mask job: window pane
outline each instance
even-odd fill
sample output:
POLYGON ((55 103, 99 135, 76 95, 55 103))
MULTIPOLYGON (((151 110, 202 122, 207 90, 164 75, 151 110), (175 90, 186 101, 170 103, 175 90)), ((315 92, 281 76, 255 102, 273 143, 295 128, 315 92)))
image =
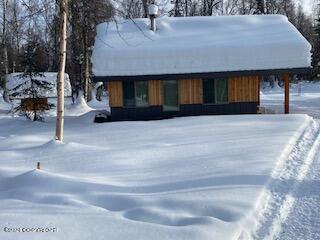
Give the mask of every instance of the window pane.
POLYGON ((179 109, 178 90, 178 81, 174 80, 164 80, 163 83, 163 111, 178 111, 179 109))
POLYGON ((228 80, 226 79, 215 79, 215 87, 216 93, 215 91, 216 99, 216 103, 227 103, 228 101, 228 80))
POLYGON ((204 79, 203 82, 203 93, 204 103, 215 103, 215 101, 214 80, 212 79, 204 79))
POLYGON ((136 82, 135 83, 135 89, 136 97, 135 95, 136 102, 136 106, 148 106, 148 81, 138 81, 136 82))
POLYGON ((135 106, 135 97, 134 82, 132 81, 130 82, 123 82, 123 92, 124 106, 129 107, 135 106))

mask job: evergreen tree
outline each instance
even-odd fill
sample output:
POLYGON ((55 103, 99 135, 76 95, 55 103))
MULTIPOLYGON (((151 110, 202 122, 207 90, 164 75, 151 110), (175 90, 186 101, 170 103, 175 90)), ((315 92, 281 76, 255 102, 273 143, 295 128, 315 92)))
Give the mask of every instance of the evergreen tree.
POLYGON ((315 34, 313 44, 313 53, 312 64, 314 68, 313 71, 313 77, 319 78, 320 72, 320 3, 318 6, 316 19, 315 20, 315 26, 314 30, 315 34))
MULTIPOLYGON (((25 69, 23 73, 18 76, 24 81, 11 90, 12 94, 10 96, 14 98, 31 98, 33 102, 33 107, 31 112, 27 112, 26 116, 34 121, 42 120, 41 111, 37 109, 37 102, 39 98, 45 97, 45 92, 49 91, 53 89, 53 84, 41 79, 44 77, 44 74, 38 71, 38 66, 37 68, 36 60, 38 52, 37 49, 38 45, 36 41, 30 40, 27 44, 24 53, 22 63, 25 69)), ((22 111, 21 106, 16 107, 16 111, 22 111)), ((48 108, 50 108, 54 105, 49 104, 48 108)))
POLYGON ((264 4, 265 6, 264 0, 257 0, 257 5, 256 14, 264 14, 265 12, 265 8, 264 4))

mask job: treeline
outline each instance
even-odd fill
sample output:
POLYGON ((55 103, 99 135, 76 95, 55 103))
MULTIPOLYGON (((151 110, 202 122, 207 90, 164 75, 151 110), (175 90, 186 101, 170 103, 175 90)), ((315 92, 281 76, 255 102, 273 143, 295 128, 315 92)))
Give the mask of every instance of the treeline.
MULTIPOLYGON (((52 71, 58 72, 59 20, 59 0, 1 0, 0 13, 2 14, 0 22, 2 30, 0 36, 2 48, 0 54, 0 73, 3 86, 5 73, 18 72, 25 72, 24 58, 26 49, 30 42, 35 43, 34 53, 34 60, 37 66, 39 72, 52 71)), ((67 61, 66 72, 69 73, 72 85, 80 88, 85 91, 88 87, 90 79, 91 67, 90 61, 91 53, 91 47, 94 43, 95 31, 96 25, 102 22, 111 21, 115 15, 114 9, 109 0, 68 0, 68 28, 67 61)))
MULTIPOLYGON (((0 12, 2 15, 0 23, 2 28, 0 35, 2 50, 0 54, 1 61, 0 72, 2 80, 7 72, 24 72, 23 57, 29 42, 36 43, 35 52, 35 61, 39 71, 58 71, 58 65, 59 21, 58 8, 59 0, 1 0, 0 12)), ((147 17, 147 6, 154 0, 69 0, 68 25, 67 65, 66 70, 69 74, 73 86, 81 88, 85 92, 89 85, 91 74, 90 58, 95 35, 95 28, 98 23, 123 18, 147 17)), ((314 68, 313 77, 319 73, 320 51, 320 12, 318 3, 310 16, 304 12, 302 6, 293 0, 167 0, 159 0, 155 3, 160 6, 161 14, 166 14, 172 17, 248 14, 284 14, 313 45, 313 64, 314 68)))

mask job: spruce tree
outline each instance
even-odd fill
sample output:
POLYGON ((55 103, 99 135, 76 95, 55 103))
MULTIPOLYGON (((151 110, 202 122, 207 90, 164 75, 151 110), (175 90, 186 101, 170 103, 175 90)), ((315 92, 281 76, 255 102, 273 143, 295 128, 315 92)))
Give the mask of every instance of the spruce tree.
POLYGON ((313 55, 312 64, 314 69, 313 70, 313 77, 315 78, 319 78, 320 72, 320 3, 318 6, 316 19, 315 20, 315 29, 314 27, 315 34, 313 46, 313 55))
MULTIPOLYGON (((34 121, 42 120, 41 114, 42 110, 37 110, 37 99, 45 97, 45 92, 53 90, 53 84, 43 80, 44 74, 38 71, 37 65, 35 60, 37 56, 37 49, 38 45, 35 40, 29 40, 26 46, 23 57, 22 63, 24 68, 24 72, 18 76, 18 77, 24 81, 11 90, 12 94, 10 96, 14 98, 28 98, 32 99, 33 105, 33 109, 29 112, 25 112, 26 116, 34 121)), ((17 112, 22 110, 21 106, 16 107, 17 112)), ((51 108, 53 105, 49 104, 47 108, 51 108)))

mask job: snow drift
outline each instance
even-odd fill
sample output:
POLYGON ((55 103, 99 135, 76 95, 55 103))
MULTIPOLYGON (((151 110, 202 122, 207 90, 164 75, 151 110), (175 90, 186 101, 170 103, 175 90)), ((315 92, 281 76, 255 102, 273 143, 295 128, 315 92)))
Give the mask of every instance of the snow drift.
POLYGON ((304 115, 278 115, 208 116, 181 118, 159 121, 137 122, 116 122, 104 124, 92 124, 93 115, 85 114, 80 117, 66 116, 65 135, 65 143, 59 144, 51 140, 54 129, 54 118, 42 123, 35 123, 23 119, 0 115, 0 227, 57 227, 58 232, 45 234, 33 233, 28 234, 0 232, 0 239, 123 239, 236 239, 245 227, 246 219, 256 205, 260 195, 267 185, 278 162, 282 162, 287 158, 282 149, 292 149, 312 120, 304 115), (42 170, 34 170, 37 160, 41 162, 42 170))

